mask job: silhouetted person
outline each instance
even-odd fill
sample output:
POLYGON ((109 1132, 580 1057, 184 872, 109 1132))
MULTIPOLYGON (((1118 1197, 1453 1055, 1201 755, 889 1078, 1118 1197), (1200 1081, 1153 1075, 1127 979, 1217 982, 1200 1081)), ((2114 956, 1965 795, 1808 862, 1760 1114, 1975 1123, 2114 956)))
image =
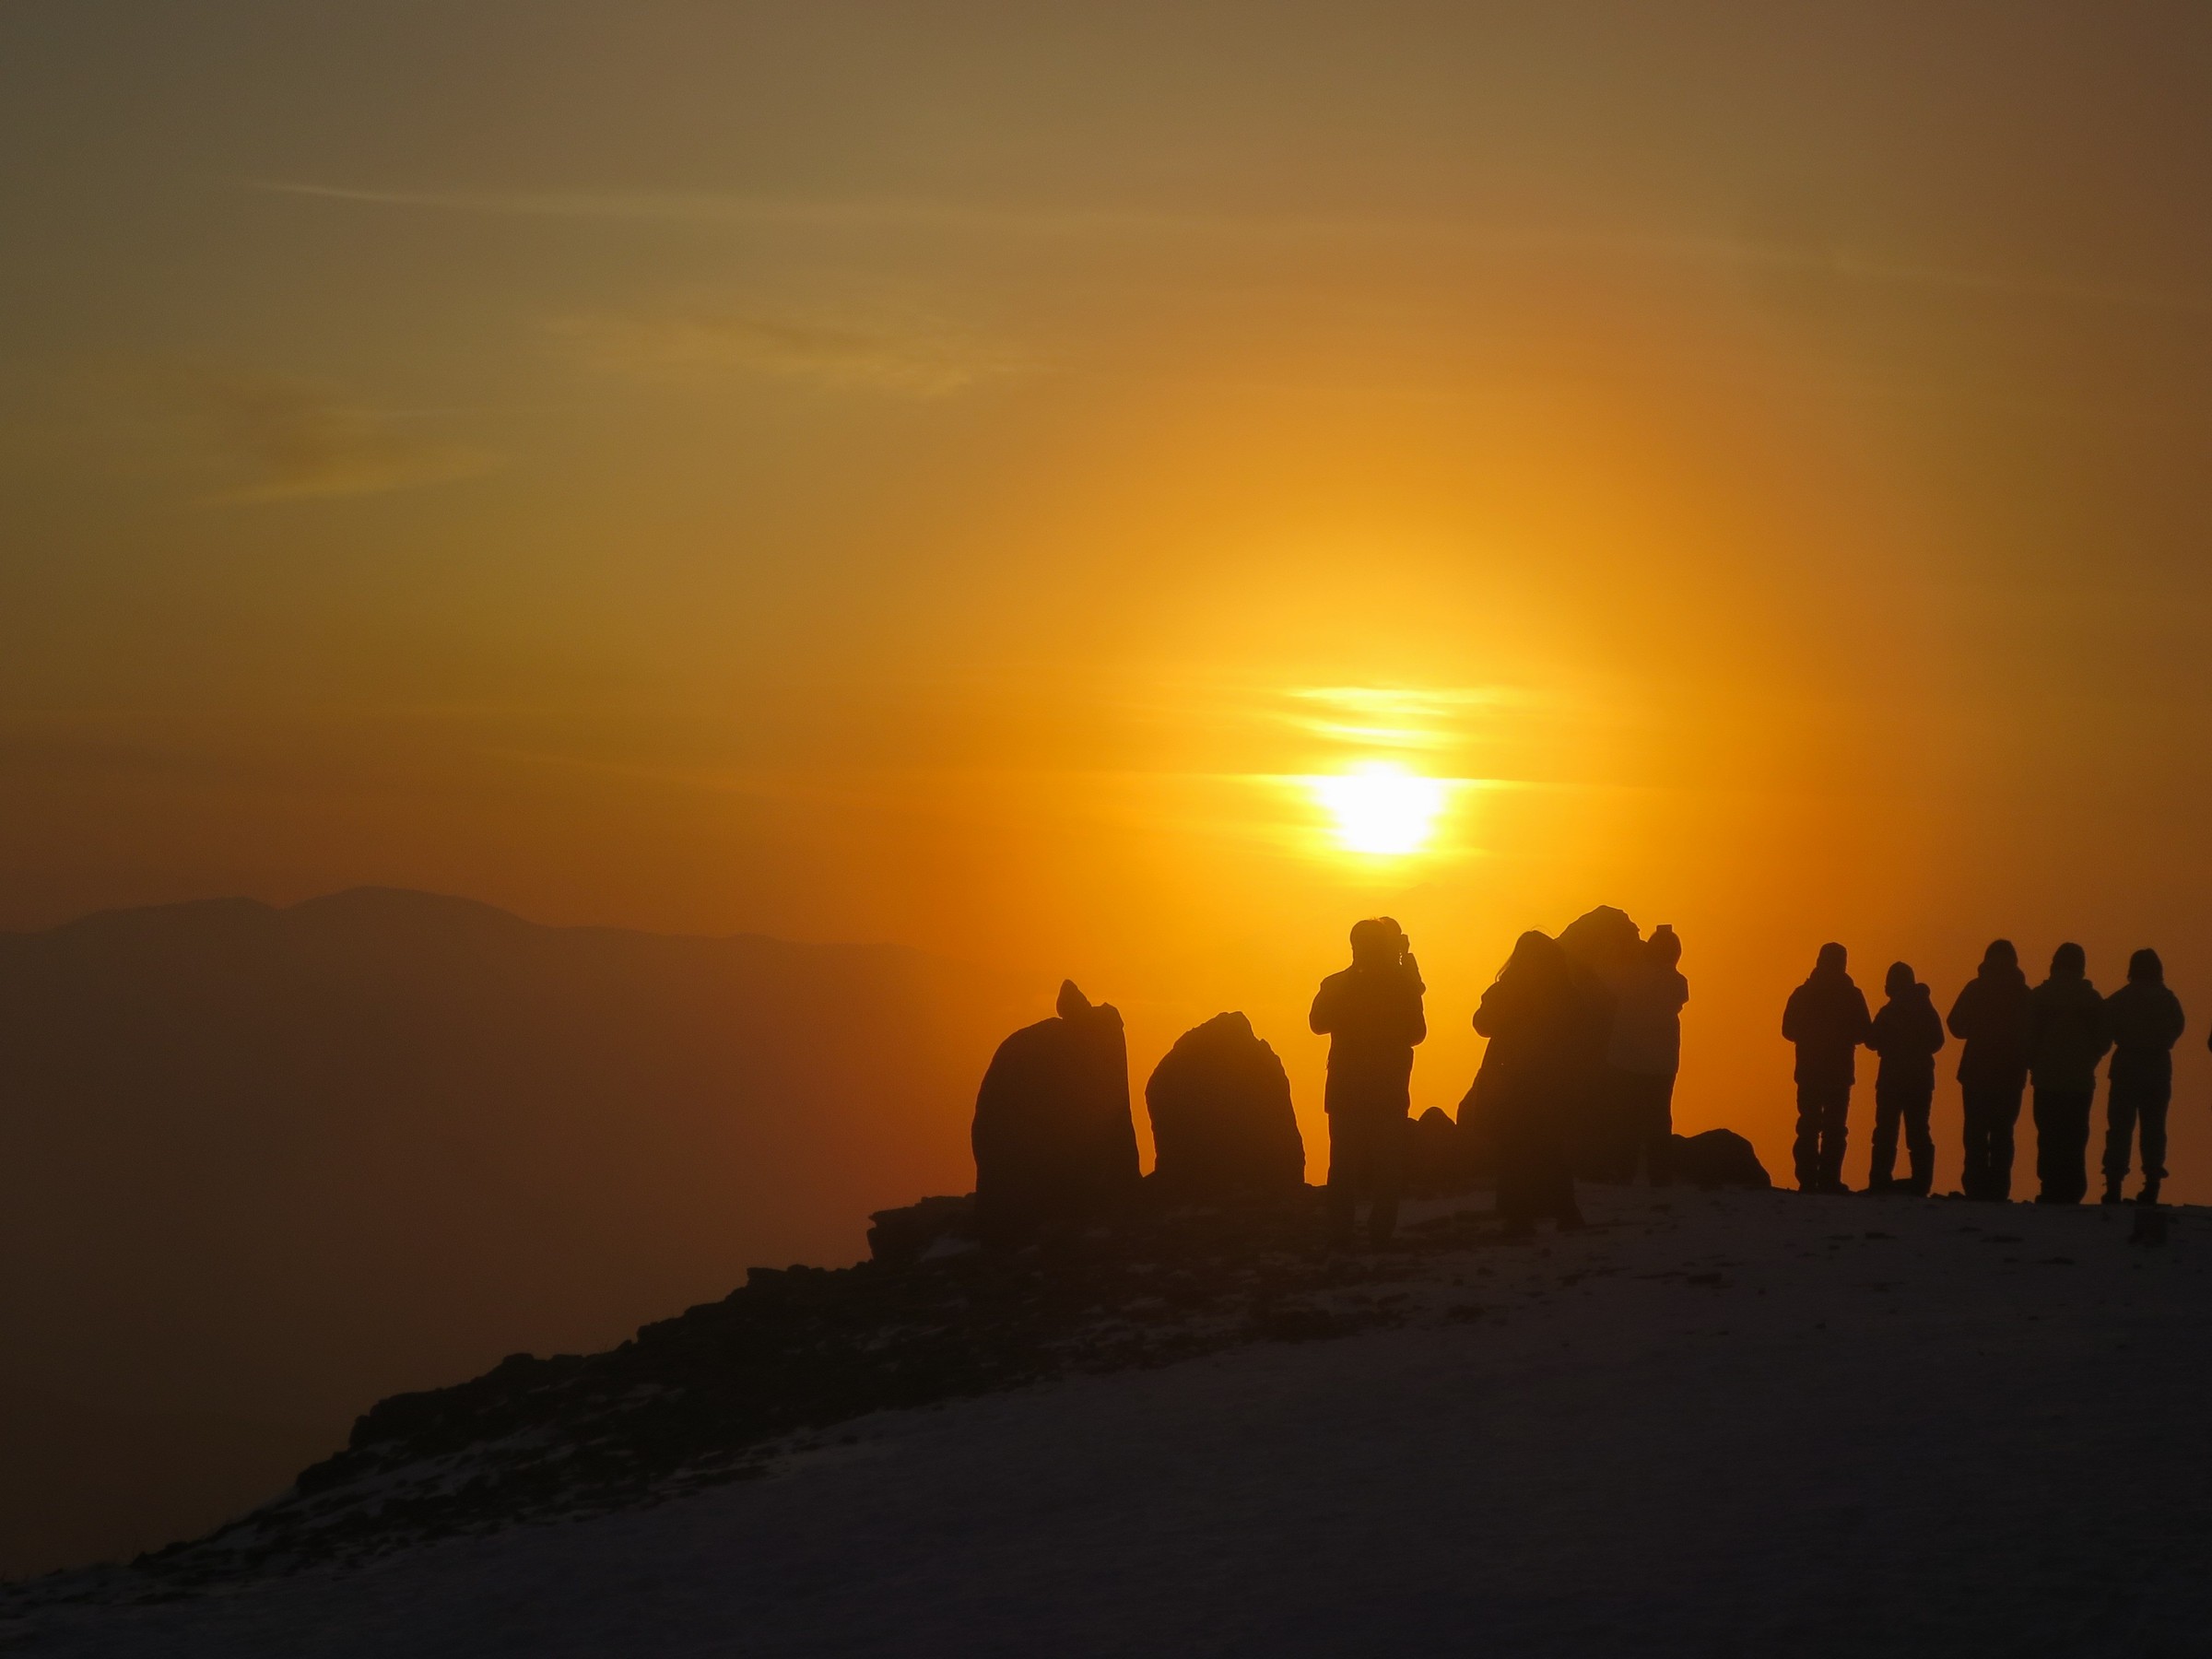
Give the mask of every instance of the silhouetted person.
POLYGON ((2088 1191, 2086 1157, 2099 1064, 2112 1045, 2101 996, 2086 976, 2086 954, 2078 944, 2065 943, 2054 951, 2049 977, 2032 992, 2030 1065, 2038 1148, 2039 1204, 2078 1205, 2088 1191))
POLYGON ((1633 1180, 1641 1136, 1640 1080, 1615 1061, 1609 1038, 1620 994, 1648 960, 1638 925, 1618 908, 1601 904, 1574 920, 1559 934, 1557 943, 1583 982, 1586 997, 1598 1020, 1594 1047, 1578 1060, 1583 1074, 1571 1101, 1571 1155, 1579 1177, 1623 1185, 1633 1180))
POLYGON ((1876 1117, 1867 1191, 1877 1193, 1900 1189, 1924 1197, 1932 1184, 1934 1152, 1929 1119, 1935 1085, 1935 1056, 1945 1043, 1944 1023, 1933 1006, 1929 987, 1918 982, 1910 966, 1902 961, 1891 964, 1885 980, 1886 1004, 1874 1017, 1866 1045, 1879 1056, 1876 1086, 1876 1117), (1910 1173, 1901 1184, 1892 1180, 1900 1124, 1908 1148, 1910 1173))
POLYGON ((1603 1008, 1559 944, 1540 930, 1523 933, 1473 1018, 1474 1030, 1489 1040, 1476 1087, 1486 1119, 1494 1125, 1497 1147, 1497 1206, 1510 1236, 1525 1236, 1540 1218, 1552 1217, 1561 1227, 1580 1227, 1571 1147, 1576 1098, 1588 1075, 1583 1057, 1603 1030, 1603 1008))
POLYGON ((1798 1190, 1809 1193, 1839 1193, 1846 1190, 1841 1179, 1847 1135, 1849 1100, 1855 1079, 1855 1050, 1870 1035, 1871 1022, 1864 994, 1848 976, 1845 947, 1833 942, 1821 946, 1813 972, 1789 997, 1783 1021, 1782 1035, 1794 1045, 1798 1111, 1794 1156, 1798 1190))
POLYGON ((1324 1100, 1331 1130, 1327 1192, 1332 1240, 1348 1245, 1354 1237, 1358 1198, 1364 1190, 1371 1199, 1370 1238, 1378 1247, 1394 1233, 1404 1177, 1413 1048, 1426 1038, 1422 982, 1406 936, 1395 922, 1387 917, 1363 920, 1350 929, 1353 965, 1324 980, 1311 1010, 1311 1028, 1331 1037, 1324 1100))
POLYGON ((1629 1179, 1641 1162, 1653 1186, 1670 1184, 1672 1177, 1672 1096, 1678 1069, 1681 1034, 1680 1013, 1689 995, 1687 981, 1678 969, 1682 945, 1671 926, 1662 924, 1637 947, 1636 958, 1622 976, 1617 989, 1607 1050, 1620 1115, 1629 1179))
POLYGON ((2131 1160, 2131 1142, 2139 1124, 2144 1183, 2137 1202, 2155 1206, 2165 1175, 2166 1125, 2171 1089, 2171 1049, 2186 1026, 2183 1006, 2163 980, 2162 963, 2155 950, 2141 949, 2131 957, 2126 983, 2105 1000, 2104 1010, 2114 1047, 2108 1072, 2107 1128, 2102 1164, 2106 1183, 2103 1203, 2119 1204, 2131 1160))
POLYGON ((1948 1030, 1964 1043, 1957 1076, 1961 1087, 1965 1139, 1961 1188, 1966 1198, 2000 1202, 2009 1199, 2015 1127, 2027 1078, 2032 1036, 2032 996, 2009 940, 1993 940, 1974 978, 1959 992, 1947 1018, 1948 1030))

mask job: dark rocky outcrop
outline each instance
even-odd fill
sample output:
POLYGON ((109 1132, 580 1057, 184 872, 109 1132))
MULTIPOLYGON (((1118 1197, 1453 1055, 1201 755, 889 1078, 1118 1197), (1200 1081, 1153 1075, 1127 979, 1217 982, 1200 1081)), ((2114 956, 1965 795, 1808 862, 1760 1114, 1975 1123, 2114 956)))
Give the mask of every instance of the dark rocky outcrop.
POLYGON ((975 1240, 973 1195, 925 1197, 910 1206, 871 1213, 867 1239, 872 1261, 894 1265, 911 1265, 975 1240))
POLYGON ((979 1091, 971 1138, 976 1163, 975 1218, 980 1238, 996 1245, 1033 1238, 1049 1226, 1081 1226, 1113 1214, 1135 1194, 1140 1178, 1129 1092, 1125 1038, 1121 1016, 1112 1005, 1091 1005, 1071 981, 1062 983, 1055 1017, 1014 1032, 996 1050, 979 1091))
POLYGON ((1702 1188, 1735 1187, 1763 1190, 1772 1185, 1749 1140, 1727 1129, 1713 1129, 1690 1136, 1673 1136, 1674 1170, 1677 1179, 1702 1188))
MULTIPOLYGON (((324 1562, 364 1559, 425 1539, 650 1503, 692 1488, 762 1474, 781 1445, 880 1410, 918 1407, 1061 1375, 1167 1364, 1253 1341, 1310 1341, 1405 1321, 1406 1299, 1387 1293, 1419 1271, 1420 1257, 1477 1247, 1488 1234, 1484 1217, 1453 1218, 1410 1230, 1403 1249, 1361 1259, 1319 1251, 1322 1194, 1303 1188, 1282 1205, 1136 1209, 1109 1228, 1052 1233, 1033 1251, 956 1250, 910 1266, 873 1261, 842 1270, 753 1268, 743 1289, 641 1330, 634 1339, 599 1355, 512 1356, 485 1374, 453 1387, 388 1397, 357 1421, 346 1451, 300 1473, 290 1494, 203 1540, 172 1547, 138 1561, 124 1593, 161 1594, 324 1562)), ((884 1215, 894 1222, 950 1216, 960 1200, 941 1198, 884 1215)))
POLYGON ((1448 1114, 1439 1108, 1430 1107, 1408 1124, 1406 1192, 1411 1197, 1430 1197, 1451 1195, 1468 1191, 1475 1180, 1468 1140, 1448 1114))
POLYGON ((1228 1011, 1184 1033, 1158 1065, 1146 1086, 1145 1098, 1155 1143, 1154 1183, 1169 1198, 1211 1200, 1282 1194, 1303 1184, 1305 1150, 1294 1113, 1287 1074, 1271 1046, 1255 1035, 1245 1014, 1228 1011))

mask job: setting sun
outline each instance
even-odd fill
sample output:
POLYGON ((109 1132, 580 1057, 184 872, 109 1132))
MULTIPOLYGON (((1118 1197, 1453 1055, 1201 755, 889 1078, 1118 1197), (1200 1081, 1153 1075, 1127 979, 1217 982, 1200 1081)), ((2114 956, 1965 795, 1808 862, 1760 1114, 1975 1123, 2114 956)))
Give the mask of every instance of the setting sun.
POLYGON ((1420 776, 1394 764, 1378 762, 1362 765, 1344 773, 1312 778, 1308 782, 1315 799, 1331 816, 1338 846, 1347 852, 1378 855, 1404 855, 1420 851, 1431 841, 1450 787, 1444 780, 1420 776))

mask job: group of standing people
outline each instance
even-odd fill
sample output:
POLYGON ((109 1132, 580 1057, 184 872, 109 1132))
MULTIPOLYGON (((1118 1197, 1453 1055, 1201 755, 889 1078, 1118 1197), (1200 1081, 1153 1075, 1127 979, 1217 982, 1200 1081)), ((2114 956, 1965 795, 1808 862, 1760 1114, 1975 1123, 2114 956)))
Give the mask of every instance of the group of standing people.
POLYGON ((1902 961, 1888 968, 1883 1009, 1874 1015, 1848 972, 1845 947, 1829 943, 1785 1007, 1782 1035, 1795 1045, 1798 1112, 1794 1154, 1796 1181, 1804 1192, 1841 1192, 1857 1048, 1877 1053, 1876 1117, 1867 1191, 1929 1193, 1935 1149, 1929 1126, 1937 1054, 1950 1036, 1963 1044, 1959 1068, 1964 1123, 1961 1193, 1967 1198, 2006 1202, 2010 1196, 2017 1121, 2031 1084, 2040 1204, 2077 1205, 2089 1191, 2087 1160, 2099 1066, 2109 1053, 2103 1203, 2120 1204, 2139 1135, 2142 1181, 2136 1202, 2156 1205, 2165 1175, 2166 1122, 2171 1089, 2171 1050, 2184 1030, 2185 1018, 2153 949, 2134 952, 2125 986, 2104 997, 2088 977, 2086 953, 2077 944, 2061 944, 2041 983, 2030 987, 2013 944, 2001 938, 1989 945, 1975 977, 1959 993, 1947 1019, 1938 1019, 1929 990, 1902 961), (1907 1144, 1908 1174, 1893 1175, 1900 1125, 1907 1144))
MULTIPOLYGON (((1521 935, 1472 1018, 1489 1044, 1458 1120, 1463 1137, 1478 1140, 1497 1180, 1498 1207, 1510 1234, 1526 1234, 1545 1217, 1566 1228, 1582 1225, 1573 1188, 1576 1176, 1627 1182, 1641 1169, 1657 1184, 1671 1179, 1671 1102, 1680 1048, 1680 1013, 1689 995, 1677 935, 1663 924, 1646 939, 1627 914, 1610 906, 1592 911, 1555 936, 1534 929, 1521 935)), ((1394 1230, 1404 1164, 1413 1048, 1426 1037, 1422 979, 1403 929, 1387 917, 1364 920, 1352 928, 1353 965, 1324 981, 1312 1009, 1311 1029, 1332 1038, 1325 1097, 1331 1137, 1328 1192, 1332 1235, 1339 1244, 1352 1241, 1359 1192, 1371 1194, 1370 1238, 1381 1245, 1394 1230)))
MULTIPOLYGON (((2031 1085, 2041 1204, 2077 1205, 2088 1194, 2088 1153, 2100 1066, 2107 1057, 2103 1203, 2118 1204, 2140 1143, 2141 1204, 2157 1204, 2165 1170, 2172 1050, 2186 1023, 2155 950, 2135 951, 2124 986, 2105 997, 2089 980, 2081 946, 2060 945, 2044 981, 2030 987, 2010 941, 1995 940, 1945 1018, 1908 963, 1888 967, 1882 1008, 1874 1012, 1849 973, 1845 947, 1828 943, 1783 1010, 1783 1036, 1794 1045, 1798 1113, 1793 1158, 1800 1191, 1841 1194, 1859 1048, 1877 1055, 1868 1192, 1930 1193, 1936 1157, 1930 1124, 1938 1053, 1956 1038, 1964 1121, 1963 1196, 2002 1202, 2010 1198, 2017 1119, 2031 1085), (1901 1134, 1907 1171, 1896 1174, 1901 1134)), ((1509 1234, 1527 1234, 1540 1218, 1580 1227, 1575 1179, 1671 1181, 1672 1100, 1688 988, 1674 929, 1662 924, 1647 936, 1618 909, 1594 909, 1554 936, 1535 929, 1521 935, 1472 1018, 1489 1044, 1458 1117, 1462 1137, 1479 1144, 1509 1234)), ((1379 1245, 1393 1236, 1404 1182, 1413 1049, 1426 1039, 1425 985, 1404 929, 1386 916, 1354 924, 1351 966, 1324 980, 1311 1010, 1311 1029, 1331 1038, 1325 1099, 1330 1132, 1328 1205, 1333 1240, 1352 1242, 1359 1194, 1370 1196, 1369 1238, 1379 1245)))

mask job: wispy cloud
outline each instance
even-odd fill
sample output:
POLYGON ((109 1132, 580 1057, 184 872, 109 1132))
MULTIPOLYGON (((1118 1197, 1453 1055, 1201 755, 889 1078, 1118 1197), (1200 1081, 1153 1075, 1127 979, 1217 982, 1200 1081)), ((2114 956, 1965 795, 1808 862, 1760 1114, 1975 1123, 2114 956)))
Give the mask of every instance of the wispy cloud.
POLYGON ((2025 270, 1995 271, 1900 258, 1847 247, 1803 247, 1785 240, 1495 225, 1428 218, 1046 207, 912 198, 801 198, 699 192, 484 192, 359 188, 283 181, 244 181, 244 187, 267 194, 338 203, 490 216, 729 226, 759 229, 922 232, 1002 238, 1125 240, 1140 238, 1426 246, 1439 253, 1496 257, 1566 253, 1668 265, 1747 271, 1801 272, 1872 286, 1939 292, 1999 294, 2049 301, 2212 314, 2212 290, 2100 280, 2025 270))
POLYGON ((481 474, 494 464, 484 453, 424 433, 409 418, 355 406, 326 387, 293 380, 197 368, 182 371, 188 391, 212 418, 222 451, 252 476, 200 498, 204 505, 234 505, 376 494, 431 485, 481 474))
POLYGON ((1470 710, 1527 701, 1526 694, 1501 688, 1422 688, 1327 687, 1293 688, 1286 694, 1297 706, 1281 716, 1292 727, 1330 741, 1369 747, 1406 750, 1441 750, 1463 742, 1465 719, 1470 710))
POLYGON ((547 327, 595 370, 636 380, 667 382, 759 376, 810 382, 821 386, 926 398, 948 395, 984 381, 1031 367, 1022 357, 966 329, 934 317, 903 312, 800 315, 709 307, 644 315, 582 315, 554 319, 547 327))

